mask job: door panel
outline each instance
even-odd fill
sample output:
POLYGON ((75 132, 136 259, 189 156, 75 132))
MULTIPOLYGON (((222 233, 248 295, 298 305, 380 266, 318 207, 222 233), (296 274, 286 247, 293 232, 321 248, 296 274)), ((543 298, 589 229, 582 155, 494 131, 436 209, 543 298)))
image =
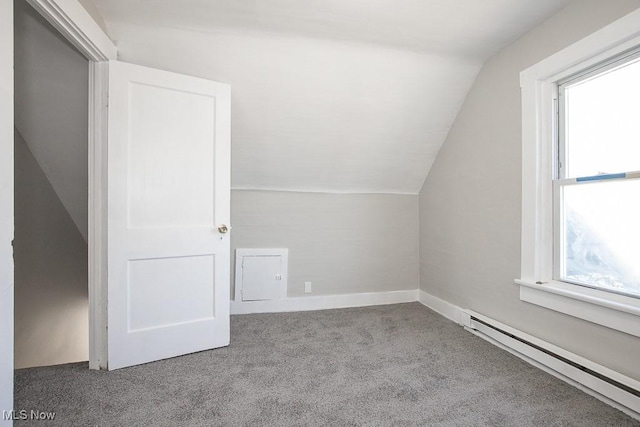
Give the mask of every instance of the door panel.
POLYGON ((214 145, 214 127, 211 122, 215 115, 215 97, 134 83, 130 83, 130 130, 128 171, 129 187, 129 216, 129 228, 147 227, 196 226, 214 227, 214 145))
POLYGON ((128 287, 127 292, 129 296, 128 311, 128 332, 134 332, 146 329, 165 327, 190 322, 215 319, 214 308, 214 293, 211 285, 214 281, 215 259, 214 255, 199 255, 197 256, 130 260, 128 266, 128 287), (189 299, 183 298, 183 294, 190 295, 189 299), (179 282, 181 286, 174 286, 179 282))
POLYGON ((163 71, 112 61, 109 66, 109 189, 108 368, 114 369, 227 345, 229 341, 229 235, 218 232, 218 224, 229 224, 230 116, 230 91, 228 85, 163 71))

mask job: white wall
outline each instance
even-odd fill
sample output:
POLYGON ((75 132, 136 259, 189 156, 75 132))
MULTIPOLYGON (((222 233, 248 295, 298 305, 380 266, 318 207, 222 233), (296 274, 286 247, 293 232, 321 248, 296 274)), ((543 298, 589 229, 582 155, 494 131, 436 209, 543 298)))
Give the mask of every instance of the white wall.
MULTIPOLYGON (((13 69, 13 1, 1 1, 0 6, 0 411, 13 409, 13 324, 14 320, 13 303, 13 263, 11 242, 13 238, 14 221, 13 204, 13 69)), ((0 418, 0 425, 5 426, 11 425, 11 421, 5 421, 0 418)))
POLYGON ((418 288, 417 257, 417 192, 439 144, 430 144, 427 137, 435 131, 438 142, 446 135, 447 126, 439 123, 451 123, 479 65, 447 57, 439 57, 362 44, 251 33, 238 33, 228 29, 223 33, 139 27, 109 22, 109 27, 119 47, 119 60, 230 83, 232 88, 232 236, 232 248, 265 247, 289 247, 289 297, 310 295, 303 293, 304 281, 313 281, 311 296, 414 289, 418 288), (399 142, 412 138, 419 149, 407 151, 399 142), (457 82, 454 86, 445 87, 443 80, 457 82), (410 196, 387 194, 413 192, 410 196), (434 85, 432 77, 441 77, 434 85))
POLYGON ((58 364, 88 360, 88 282, 87 278, 88 166, 88 61, 79 53, 37 12, 24 1, 16 1, 15 6, 15 117, 16 136, 15 165, 15 235, 14 252, 15 274, 15 368, 58 364))
POLYGON ((24 137, 29 148, 44 171, 83 237, 87 238, 88 216, 88 147, 87 143, 88 127, 88 61, 57 32, 43 17, 24 1, 17 1, 15 7, 15 126, 24 137))
POLYGON ((95 21, 105 34, 108 34, 107 27, 102 15, 92 0, 78 0, 78 1, 91 17, 95 21))
POLYGON ((481 313, 636 379, 640 379, 640 339, 519 301, 519 287, 512 282, 520 276, 521 188, 521 121, 519 72, 640 6, 637 0, 586 0, 575 2, 514 44, 504 49, 485 64, 472 88, 432 169, 426 180, 420 195, 420 255, 421 289, 452 304, 481 313))
POLYGON ((233 227, 231 237, 232 250, 239 248, 289 248, 288 297, 410 290, 418 288, 418 197, 414 195, 366 194, 356 195, 237 190, 232 192, 231 207, 233 227), (312 294, 304 294, 304 281, 312 281, 312 294))
POLYGON ((44 173, 19 133, 15 135, 15 230, 14 253, 15 277, 15 368, 52 365, 88 360, 88 322, 87 245, 44 173))

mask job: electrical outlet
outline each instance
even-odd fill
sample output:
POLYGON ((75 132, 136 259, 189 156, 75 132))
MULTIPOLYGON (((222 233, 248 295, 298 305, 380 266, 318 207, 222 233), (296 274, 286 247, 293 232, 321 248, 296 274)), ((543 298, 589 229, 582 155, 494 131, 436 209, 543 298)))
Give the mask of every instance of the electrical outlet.
POLYGON ((312 291, 312 282, 305 282, 305 287, 304 292, 307 293, 311 293, 312 291))

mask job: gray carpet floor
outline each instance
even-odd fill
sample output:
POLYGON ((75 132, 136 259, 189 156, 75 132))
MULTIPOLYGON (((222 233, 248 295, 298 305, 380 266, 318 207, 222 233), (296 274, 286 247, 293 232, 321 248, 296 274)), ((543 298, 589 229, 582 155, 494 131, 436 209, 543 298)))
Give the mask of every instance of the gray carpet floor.
POLYGON ((231 344, 228 348, 213 350, 111 372, 89 371, 86 363, 17 370, 15 408, 56 412, 55 422, 19 421, 14 425, 109 426, 379 426, 640 426, 638 421, 484 341, 417 303, 296 313, 232 316, 231 344))

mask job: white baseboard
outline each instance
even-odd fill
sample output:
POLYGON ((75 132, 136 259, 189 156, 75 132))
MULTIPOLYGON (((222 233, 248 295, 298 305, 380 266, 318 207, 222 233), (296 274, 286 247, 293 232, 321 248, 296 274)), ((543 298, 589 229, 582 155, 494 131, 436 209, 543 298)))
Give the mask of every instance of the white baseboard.
POLYGON ((489 318, 469 310, 465 310, 429 294, 423 291, 419 291, 419 301, 424 305, 453 321, 464 326, 466 330, 505 350, 527 362, 599 399, 636 419, 640 419, 640 398, 622 390, 613 385, 559 359, 509 336, 509 334, 522 339, 572 362, 585 367, 603 376, 640 391, 640 382, 589 360, 489 318), (472 316, 506 332, 506 335, 473 320, 472 316))
POLYGON ((243 302, 231 301, 231 314, 273 313, 282 312, 307 311, 367 306, 391 304, 414 302, 418 300, 418 290, 405 290, 385 292, 332 295, 288 298, 264 301, 251 301, 243 302))
POLYGON ((418 292, 418 301, 427 307, 458 324, 463 325, 463 320, 465 316, 464 310, 439 298, 429 294, 424 291, 420 290, 418 292))

